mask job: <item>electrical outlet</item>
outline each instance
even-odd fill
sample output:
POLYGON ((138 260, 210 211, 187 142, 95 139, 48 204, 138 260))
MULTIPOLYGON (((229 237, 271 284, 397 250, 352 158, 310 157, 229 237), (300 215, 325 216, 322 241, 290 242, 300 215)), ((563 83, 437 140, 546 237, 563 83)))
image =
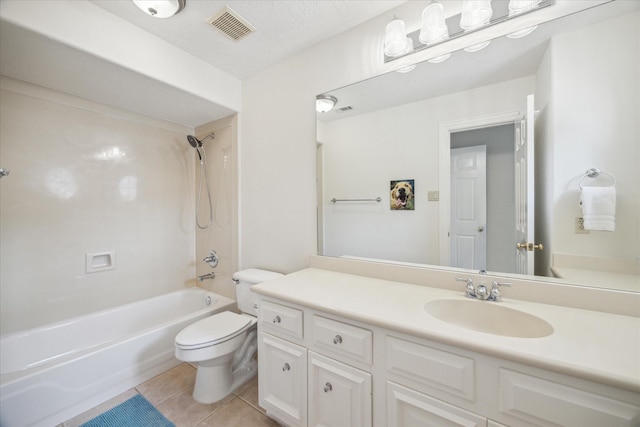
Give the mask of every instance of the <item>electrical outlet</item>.
POLYGON ((591 231, 585 229, 584 226, 584 219, 581 217, 576 217, 575 220, 575 233, 578 234, 589 234, 590 232, 591 231))

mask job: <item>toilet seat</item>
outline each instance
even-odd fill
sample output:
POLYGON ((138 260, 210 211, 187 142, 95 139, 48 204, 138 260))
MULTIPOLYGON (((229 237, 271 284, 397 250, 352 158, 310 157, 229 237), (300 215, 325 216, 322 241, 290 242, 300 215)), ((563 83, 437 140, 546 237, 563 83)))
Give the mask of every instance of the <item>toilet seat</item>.
POLYGON ((184 350, 193 350, 211 346, 227 341, 241 334, 251 327, 256 321, 256 319, 227 311, 200 320, 188 326, 179 333, 175 339, 176 346, 184 350))

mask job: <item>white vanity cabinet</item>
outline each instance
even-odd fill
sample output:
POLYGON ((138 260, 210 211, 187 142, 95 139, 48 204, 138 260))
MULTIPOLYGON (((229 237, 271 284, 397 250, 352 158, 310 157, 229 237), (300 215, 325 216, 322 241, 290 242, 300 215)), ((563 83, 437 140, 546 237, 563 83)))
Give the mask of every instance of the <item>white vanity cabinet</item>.
MULTIPOLYGON (((580 319, 581 324, 601 325, 616 321, 631 332, 639 330, 638 320, 568 309, 560 316, 553 317, 555 332, 550 337, 534 338, 497 337, 444 326, 424 314, 424 302, 432 298, 456 298, 448 293, 367 278, 311 269, 262 285, 257 285, 259 322, 259 400, 268 415, 287 425, 301 427, 403 427, 407 426, 478 427, 640 427, 640 391, 627 378, 640 372, 640 363, 624 354, 606 359, 623 363, 623 368, 606 370, 609 366, 595 360, 607 355, 598 345, 606 341, 601 335, 592 342, 579 333, 568 319, 580 319), (629 373, 620 378, 615 372, 629 373), (602 372, 614 372, 609 377, 602 372)), ((535 309, 550 315, 563 307, 541 307, 535 309)), ((611 352, 625 352, 623 346, 617 343, 611 352)), ((638 346, 631 345, 631 351, 637 354, 638 346)), ((528 304, 515 302, 524 310, 528 304)))
POLYGON ((483 426, 498 427, 503 426, 532 427, 536 426, 625 427, 640 426, 640 395, 584 381, 520 364, 425 340, 405 336, 399 337, 394 334, 385 334, 385 365, 387 384, 387 425, 437 426, 483 426))
POLYGON ((370 427, 372 423, 371 395, 372 391, 371 373, 365 369, 371 363, 372 351, 372 335, 371 331, 325 317, 317 316, 307 310, 282 303, 263 299, 258 302, 259 324, 258 342, 259 382, 259 402, 269 415, 290 426, 305 427, 370 427), (350 366, 349 361, 358 367, 350 366))

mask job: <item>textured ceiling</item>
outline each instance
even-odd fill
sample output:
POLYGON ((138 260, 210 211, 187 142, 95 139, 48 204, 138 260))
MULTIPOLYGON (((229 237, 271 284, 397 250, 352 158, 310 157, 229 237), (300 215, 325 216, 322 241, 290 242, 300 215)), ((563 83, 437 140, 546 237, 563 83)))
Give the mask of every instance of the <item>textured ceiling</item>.
POLYGON ((246 78, 288 57, 377 16, 407 1, 405 0, 294 1, 245 1, 187 0, 184 10, 169 19, 152 18, 141 11, 129 0, 91 0, 94 4, 147 31, 225 72, 240 79, 246 78), (257 31, 236 42, 209 25, 206 20, 227 5, 254 26, 257 31))

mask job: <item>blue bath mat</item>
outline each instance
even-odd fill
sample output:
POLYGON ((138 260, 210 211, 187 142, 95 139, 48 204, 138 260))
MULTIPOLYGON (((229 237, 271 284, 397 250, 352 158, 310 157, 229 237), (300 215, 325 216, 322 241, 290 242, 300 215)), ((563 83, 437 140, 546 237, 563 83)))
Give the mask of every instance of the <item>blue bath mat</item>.
POLYGON ((141 395, 138 394, 106 412, 81 425, 81 427, 176 427, 169 421, 150 403, 141 395))

